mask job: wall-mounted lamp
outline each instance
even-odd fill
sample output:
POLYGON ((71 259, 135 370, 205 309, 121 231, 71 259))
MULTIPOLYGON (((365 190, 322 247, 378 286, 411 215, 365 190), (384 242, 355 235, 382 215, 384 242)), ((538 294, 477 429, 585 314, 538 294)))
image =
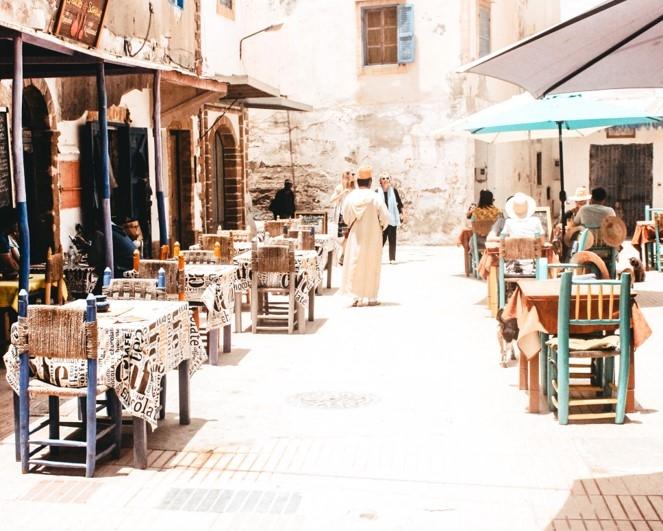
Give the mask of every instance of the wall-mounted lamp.
POLYGON ((239 57, 241 62, 242 56, 242 46, 244 41, 254 36, 264 32, 269 32, 276 31, 280 30, 283 26, 285 22, 278 22, 246 36, 240 39, 239 46, 239 57))
POLYGON ((558 158, 555 158, 553 162, 555 167, 559 167, 560 166, 560 162, 558 158))

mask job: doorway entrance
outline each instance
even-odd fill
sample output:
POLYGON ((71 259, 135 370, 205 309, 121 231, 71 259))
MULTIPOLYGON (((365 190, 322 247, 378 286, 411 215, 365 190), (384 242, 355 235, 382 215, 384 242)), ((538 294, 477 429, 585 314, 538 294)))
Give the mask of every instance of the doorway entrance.
POLYGON ((637 220, 643 219, 645 205, 651 204, 652 194, 653 171, 652 167, 653 157, 653 144, 616 144, 612 145, 590 145, 590 188, 601 187, 605 188, 608 194, 608 205, 614 208, 617 215, 623 219, 630 235, 633 231, 637 220))
POLYGON ((191 132, 187 130, 174 130, 169 130, 169 139, 168 144, 170 173, 171 178, 170 185, 174 193, 171 194, 170 211, 172 240, 179 242, 182 249, 186 249, 195 243, 195 234, 193 228, 193 176, 191 142, 191 132))
POLYGON ((214 149, 213 153, 214 161, 214 173, 215 199, 213 207, 213 222, 212 229, 220 226, 224 229, 225 211, 225 151, 222 137, 218 129, 214 135, 214 149))
POLYGON ((54 218, 53 185, 50 169, 53 132, 49 130, 48 110, 45 98, 35 86, 29 86, 24 89, 22 106, 23 145, 26 198, 30 231, 30 262, 35 263, 43 263, 46 259, 47 251, 50 246, 54 253, 54 218))

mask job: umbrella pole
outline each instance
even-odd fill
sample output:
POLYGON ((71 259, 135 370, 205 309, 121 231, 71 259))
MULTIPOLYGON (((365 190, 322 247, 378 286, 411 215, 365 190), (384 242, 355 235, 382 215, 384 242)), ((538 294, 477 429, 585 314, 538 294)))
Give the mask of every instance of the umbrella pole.
POLYGON ((110 195, 110 170, 107 107, 107 93, 105 79, 105 66, 103 62, 97 65, 97 88, 99 129, 100 145, 101 149, 100 158, 101 165, 102 187, 103 229, 105 244, 105 266, 109 268, 113 276, 114 274, 114 263, 112 229, 110 195))
POLYGON ((564 240, 566 224, 565 211, 566 194, 564 180, 563 144, 562 127, 562 121, 557 121, 558 131, 559 156, 560 172, 560 188, 559 197, 561 204, 561 217, 562 225, 561 229, 562 247, 562 254, 565 255, 566 247, 564 240))
POLYGON ((16 196, 16 207, 19 226, 20 255, 19 274, 19 289, 28 291, 29 283, 30 255, 30 244, 23 156, 22 111, 23 89, 23 38, 17 35, 14 39, 14 57, 12 91, 12 158, 14 173, 14 180, 16 196))

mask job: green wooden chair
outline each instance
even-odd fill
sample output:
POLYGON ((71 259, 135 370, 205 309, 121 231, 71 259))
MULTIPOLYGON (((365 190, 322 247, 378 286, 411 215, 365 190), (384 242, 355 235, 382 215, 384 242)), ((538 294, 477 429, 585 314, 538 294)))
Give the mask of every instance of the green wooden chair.
POLYGON ((472 232, 472 236, 470 240, 471 266, 472 274, 476 279, 480 279, 479 269, 479 265, 481 258, 481 252, 485 245, 486 238, 495 222, 495 220, 477 220, 471 219, 472 232))
POLYGON ((557 412, 559 424, 567 424, 569 420, 580 420, 614 418, 617 424, 624 423, 631 348, 631 302, 630 291, 631 281, 629 273, 623 273, 620 280, 600 280, 578 279, 569 271, 562 273, 558 314, 558 326, 557 337, 547 342, 550 349, 548 372, 550 376, 550 401, 557 412), (591 360, 591 372, 571 372, 571 359, 591 360), (573 407, 600 406, 614 406, 614 411, 570 413, 573 407), (572 391, 598 394, 596 398, 572 397, 572 391), (614 366, 617 356, 619 360, 618 385, 614 386, 614 366), (581 335, 571 335, 571 328, 588 331, 581 335), (580 380, 590 379, 589 383, 571 383, 571 379, 580 380))
POLYGON ((616 278, 616 267, 618 256, 618 249, 607 245, 603 240, 601 233, 600 227, 585 227, 581 232, 578 238, 576 252, 590 250, 603 259, 609 272, 611 278, 616 278), (593 241, 591 247, 589 244, 589 236, 591 232, 593 241))
POLYGON ((646 204, 645 209, 645 221, 654 221, 655 235, 655 240, 653 244, 653 260, 652 267, 655 267, 658 272, 662 272, 661 247, 661 225, 663 222, 663 208, 654 208, 646 204))
POLYGON ((538 234, 533 237, 528 238, 516 237, 506 237, 503 233, 500 238, 498 273, 498 308, 501 309, 506 305, 506 293, 507 283, 511 283, 526 278, 539 278, 542 270, 543 243, 541 238, 538 234), (507 262, 516 260, 532 260, 534 267, 532 272, 527 271, 520 273, 507 271, 507 262))

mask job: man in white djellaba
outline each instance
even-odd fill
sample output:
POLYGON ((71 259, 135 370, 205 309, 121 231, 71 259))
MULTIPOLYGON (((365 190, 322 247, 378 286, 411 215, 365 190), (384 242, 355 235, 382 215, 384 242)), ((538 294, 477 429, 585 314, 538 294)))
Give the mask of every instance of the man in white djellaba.
POLYGON ((352 306, 359 306, 363 305, 374 306, 379 304, 377 297, 380 281, 382 248, 383 244, 382 232, 389 223, 389 212, 383 200, 371 190, 372 178, 372 167, 364 166, 358 170, 357 184, 358 188, 350 192, 344 200, 342 211, 343 218, 348 227, 343 263, 342 292, 353 296, 352 306))

